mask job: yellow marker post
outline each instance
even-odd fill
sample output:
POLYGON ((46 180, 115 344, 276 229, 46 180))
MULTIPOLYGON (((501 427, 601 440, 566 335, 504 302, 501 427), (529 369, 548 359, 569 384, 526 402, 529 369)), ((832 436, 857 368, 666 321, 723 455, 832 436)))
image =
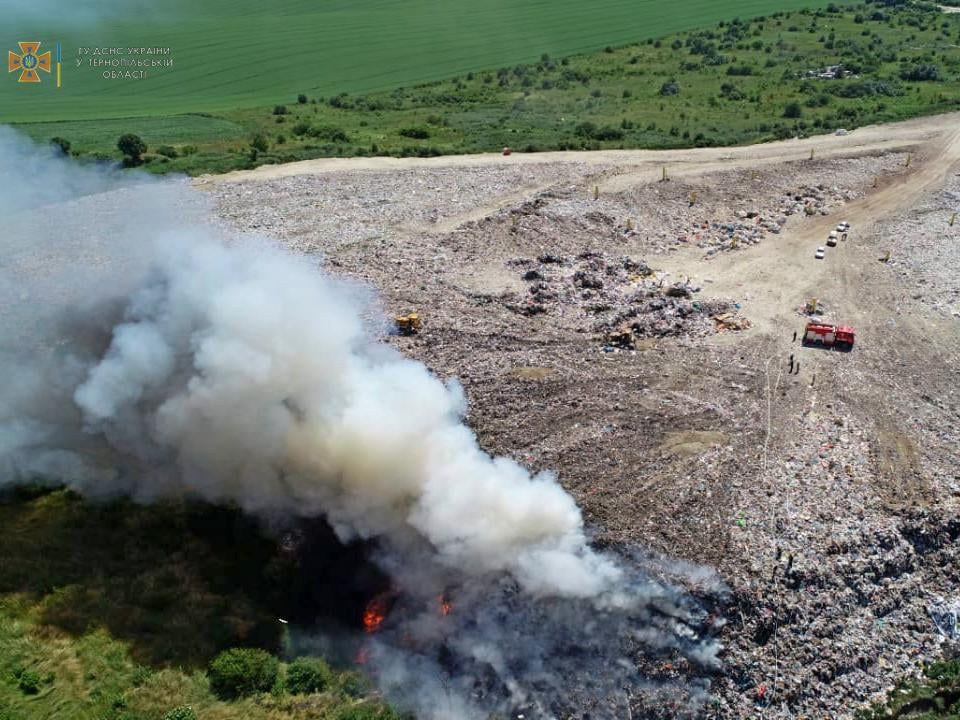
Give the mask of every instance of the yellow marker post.
POLYGON ((599 185, 594 185, 593 199, 596 200, 599 198, 599 185))
POLYGON ((810 156, 809 159, 812 160, 814 159, 815 152, 814 148, 811 148, 810 152, 810 156))

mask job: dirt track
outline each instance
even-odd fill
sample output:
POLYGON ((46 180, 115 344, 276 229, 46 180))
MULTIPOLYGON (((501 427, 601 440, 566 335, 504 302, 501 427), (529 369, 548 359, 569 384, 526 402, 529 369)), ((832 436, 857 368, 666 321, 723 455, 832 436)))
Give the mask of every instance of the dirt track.
MULTIPOLYGON (((900 261, 912 260, 910 238, 890 234, 902 224, 957 245, 960 227, 947 226, 960 169, 960 116, 946 115, 832 136, 749 147, 668 152, 624 151, 419 159, 316 160, 198 180, 212 194, 223 216, 242 228, 268 230, 301 252, 324 254, 332 270, 377 286, 389 311, 419 310, 427 320, 422 335, 388 340, 444 377, 460 377, 471 403, 469 419, 485 447, 537 468, 553 468, 578 501, 602 544, 634 543, 718 568, 733 590, 724 633, 726 670, 716 683, 718 716, 745 717, 757 714, 843 716, 940 652, 941 642, 926 613, 933 595, 957 595, 960 468, 960 321, 915 299, 929 291, 921 261, 915 275, 899 274, 900 261), (642 289, 618 264, 622 256, 645 260, 670 280, 689 275, 702 289, 694 298, 723 298, 738 302, 752 329, 700 337, 689 319, 639 339, 633 351, 604 348, 595 326, 642 289), (757 244, 712 252, 678 225, 689 214, 701 226, 723 227, 734 211, 754 205, 776 215, 780 196, 815 183, 838 185, 850 200, 807 217, 795 216, 757 244), (857 347, 849 354, 802 349, 791 337, 805 322, 795 309, 813 296, 824 304, 828 318, 857 326, 857 347), (853 223, 850 237, 817 262, 812 253, 841 218, 853 223), (519 311, 535 290, 545 298, 533 314, 519 311), (602 280, 598 290, 570 283, 593 272, 602 280), (801 362, 798 375, 787 372, 791 353, 801 362), (541 284, 522 279, 532 268, 541 284), (659 184, 664 165, 673 181, 659 184), (892 263, 877 262, 890 249, 892 263)), ((960 251, 946 256, 960 268, 960 251)))

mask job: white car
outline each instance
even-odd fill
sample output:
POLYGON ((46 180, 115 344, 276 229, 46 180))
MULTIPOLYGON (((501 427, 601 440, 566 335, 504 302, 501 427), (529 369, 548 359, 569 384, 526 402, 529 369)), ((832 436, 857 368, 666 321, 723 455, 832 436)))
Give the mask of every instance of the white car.
POLYGON ((823 246, 821 246, 816 249, 815 256, 816 259, 824 259, 826 250, 823 246))
POLYGON ((828 246, 833 247, 837 246, 838 234, 836 231, 831 231, 826 242, 828 246))
POLYGON ((848 222, 844 221, 837 225, 836 231, 840 233, 847 232, 850 226, 848 222))

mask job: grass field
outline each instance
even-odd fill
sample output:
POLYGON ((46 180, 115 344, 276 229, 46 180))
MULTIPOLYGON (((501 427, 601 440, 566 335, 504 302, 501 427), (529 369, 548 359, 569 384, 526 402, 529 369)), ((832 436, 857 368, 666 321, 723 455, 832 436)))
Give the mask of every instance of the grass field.
POLYGON ((294 593, 275 542, 261 534, 254 523, 235 510, 202 505, 160 504, 148 507, 125 502, 90 504, 63 490, 0 498, 0 720, 159 720, 175 706, 190 705, 203 720, 292 720, 321 716, 333 720, 384 720, 395 717, 375 698, 365 698, 364 684, 349 667, 336 672, 328 690, 310 695, 289 696, 280 686, 270 694, 232 701, 219 700, 212 692, 204 669, 217 652, 233 646, 261 647, 277 653, 283 644, 283 630, 276 617, 287 612, 294 593))
POLYGON ((493 151, 509 145, 519 151, 637 147, 664 148, 747 143, 900 119, 960 108, 960 14, 943 14, 933 5, 888 8, 876 3, 777 14, 752 21, 723 21, 702 29, 560 59, 545 52, 534 61, 468 73, 441 81, 373 93, 343 93, 327 97, 308 94, 304 104, 293 93, 275 106, 171 117, 24 124, 17 127, 41 142, 57 136, 70 140, 75 154, 119 160, 115 139, 125 132, 140 133, 150 149, 147 159, 150 171, 215 172, 322 156, 383 155, 425 155, 493 151), (837 63, 846 66, 849 76, 832 81, 808 76, 837 63), (251 140, 259 135, 259 150, 251 151, 251 140), (171 157, 155 155, 164 146, 171 157))
POLYGON ((5 23, 0 29, 2 46, 14 49, 19 40, 43 40, 49 50, 57 40, 62 43, 64 62, 63 88, 58 91, 50 80, 35 86, 18 85, 12 75, 0 83, 0 122, 94 119, 221 111, 278 103, 302 93, 325 96, 346 92, 365 92, 411 85, 493 67, 532 61, 544 52, 559 56, 633 42, 740 16, 750 17, 776 10, 824 6, 825 0, 694 0, 675 3, 662 0, 307 0, 285 0, 267 3, 256 0, 176 0, 161 7, 131 8, 128 17, 116 17, 72 27, 60 27, 57 13, 33 23, 5 23), (104 80, 96 69, 75 67, 79 47, 170 47, 174 65, 142 80, 104 80))

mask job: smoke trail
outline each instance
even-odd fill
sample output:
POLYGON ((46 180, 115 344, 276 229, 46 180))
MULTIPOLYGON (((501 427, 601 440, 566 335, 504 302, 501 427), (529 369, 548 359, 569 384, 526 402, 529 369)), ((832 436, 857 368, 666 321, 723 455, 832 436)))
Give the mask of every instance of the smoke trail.
MULTIPOLYGON (((0 482, 61 481, 88 495, 124 493, 145 500, 166 496, 197 495, 212 501, 231 501, 262 517, 324 516, 342 539, 376 538, 383 548, 380 560, 403 597, 392 625, 377 643, 373 660, 389 690, 428 717, 468 717, 465 707, 500 709, 522 701, 549 718, 558 698, 569 698, 579 670, 586 696, 595 698, 642 679, 628 650, 678 653, 706 668, 715 665, 715 646, 698 633, 705 616, 684 595, 589 547, 580 510, 549 472, 532 475, 514 461, 487 456, 462 421, 466 402, 459 384, 438 381, 425 367, 378 343, 368 318, 375 311, 368 291, 326 275, 316 264, 257 239, 224 237, 185 185, 169 181, 89 195, 94 179, 55 156, 31 156, 33 178, 61 203, 35 212, 19 212, 16 202, 1 209, 15 219, 4 239, 0 288, 5 288, 0 371, 19 378, 0 393, 0 482), (432 709, 434 700, 401 692, 418 670, 451 675, 453 715, 432 709), (456 596, 458 633, 446 635, 424 607, 449 590, 456 596), (622 670, 607 668, 604 683, 584 672, 586 655, 594 669, 614 659, 622 670)), ((0 136, 0 185, 7 186, 13 159, 31 151, 5 133, 0 136)))

